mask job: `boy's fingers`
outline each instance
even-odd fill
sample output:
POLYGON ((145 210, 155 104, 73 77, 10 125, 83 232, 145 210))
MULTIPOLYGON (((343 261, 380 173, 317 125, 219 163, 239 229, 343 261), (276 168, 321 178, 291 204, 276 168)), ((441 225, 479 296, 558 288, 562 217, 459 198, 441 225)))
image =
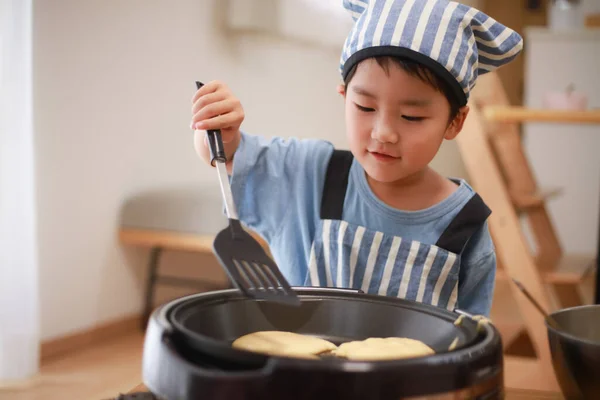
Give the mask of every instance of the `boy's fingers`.
POLYGON ((219 101, 225 100, 227 97, 227 93, 223 91, 218 91, 216 92, 210 93, 199 98, 195 102, 192 107, 192 113, 195 114, 203 108, 212 103, 215 103, 219 101))
POLYGON ((218 81, 211 81, 199 89, 197 90, 192 99, 192 103, 194 103, 201 97, 208 94, 215 92, 224 86, 222 82, 218 81))
POLYGON ((200 121, 214 117, 220 115, 229 113, 234 111, 236 103, 234 100, 229 99, 210 104, 204 107, 197 112, 194 116, 194 121, 200 121))
POLYGON ((234 112, 223 115, 216 116, 212 118, 202 121, 197 128, 205 130, 209 130, 224 129, 234 125, 237 121, 238 123, 240 117, 238 112, 234 112))

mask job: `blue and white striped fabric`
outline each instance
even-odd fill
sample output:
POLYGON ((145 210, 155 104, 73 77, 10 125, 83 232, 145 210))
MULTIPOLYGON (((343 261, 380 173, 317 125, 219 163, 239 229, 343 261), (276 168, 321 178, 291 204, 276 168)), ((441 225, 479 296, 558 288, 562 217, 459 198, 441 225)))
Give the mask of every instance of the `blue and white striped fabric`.
POLYGON ((354 65, 368 57, 385 55, 409 57, 431 68, 450 83, 461 102, 466 104, 478 76, 491 71, 513 60, 523 49, 523 38, 515 31, 501 24, 481 11, 469 6, 446 0, 343 0, 344 7, 351 12, 355 23, 345 42, 341 57, 340 70, 344 79, 354 65))
POLYGON ((460 256, 436 246, 372 230, 340 220, 324 220, 317 229, 309 260, 309 273, 303 285, 307 286, 348 288, 360 290, 366 293, 400 298, 441 307, 452 311, 457 304, 460 261, 460 256))

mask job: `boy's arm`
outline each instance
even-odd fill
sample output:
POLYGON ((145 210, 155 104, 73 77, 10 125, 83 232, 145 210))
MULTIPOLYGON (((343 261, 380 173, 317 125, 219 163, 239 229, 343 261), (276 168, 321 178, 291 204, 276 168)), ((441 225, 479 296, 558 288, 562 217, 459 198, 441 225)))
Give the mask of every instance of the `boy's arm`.
POLYGON ((279 138, 269 139, 242 134, 239 128, 244 119, 244 110, 239 100, 224 82, 212 81, 197 90, 192 99, 192 115, 191 128, 195 130, 194 141, 196 151, 206 163, 210 165, 210 153, 205 136, 205 130, 221 130, 221 135, 228 161, 227 168, 231 183, 232 192, 240 221, 270 242, 289 221, 288 216, 295 216, 295 223, 311 221, 318 211, 326 167, 333 147, 330 143, 324 141, 291 139, 287 140, 279 138))
POLYGON ((496 255, 488 228, 486 223, 480 231, 475 234, 470 243, 465 250, 461 264, 458 292, 458 301, 457 308, 465 311, 473 315, 481 315, 489 317, 494 293, 496 269, 496 255))

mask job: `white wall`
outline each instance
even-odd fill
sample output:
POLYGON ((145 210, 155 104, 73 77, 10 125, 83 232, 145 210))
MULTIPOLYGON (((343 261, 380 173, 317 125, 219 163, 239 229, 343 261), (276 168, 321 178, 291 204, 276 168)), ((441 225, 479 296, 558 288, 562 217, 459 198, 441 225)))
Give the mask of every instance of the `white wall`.
POLYGON ((596 0, 583 0, 581 4, 582 9, 585 15, 589 14, 600 13, 600 1, 596 0))
MULTIPOLYGON (((600 125, 527 123, 524 128, 526 151, 539 184, 543 187, 562 187, 565 194, 549 202, 549 210, 565 252, 574 253, 596 254, 597 248, 600 200, 600 166, 598 155, 600 148, 600 125)), ((528 107, 541 108, 544 94, 548 91, 562 91, 572 82, 578 91, 586 93, 589 98, 589 108, 600 108, 600 80, 597 75, 600 68, 600 30, 569 33, 552 33, 545 29, 532 28, 527 31, 525 40, 527 44, 525 103, 528 107)))
MULTIPOLYGON (((42 337, 49 339, 140 311, 146 255, 143 251, 124 251, 116 240, 120 211, 125 199, 139 192, 164 189, 201 191, 203 186, 217 184, 215 173, 196 158, 189 129, 191 98, 195 89, 194 81, 220 79, 227 82, 243 102, 247 117, 243 127, 250 132, 271 135, 326 138, 344 147, 343 106, 335 90, 338 80, 338 52, 262 37, 227 38, 220 27, 225 0, 132 0, 124 1, 36 0, 34 4, 34 83, 41 279, 42 337)), ((448 144, 433 165, 451 175, 464 176, 454 144, 448 144)), ((191 256, 168 256, 170 265, 186 263, 197 269, 203 264, 191 256)), ((209 210, 212 214, 216 208, 211 202, 209 210)), ((202 220, 194 221, 200 230, 202 220)))

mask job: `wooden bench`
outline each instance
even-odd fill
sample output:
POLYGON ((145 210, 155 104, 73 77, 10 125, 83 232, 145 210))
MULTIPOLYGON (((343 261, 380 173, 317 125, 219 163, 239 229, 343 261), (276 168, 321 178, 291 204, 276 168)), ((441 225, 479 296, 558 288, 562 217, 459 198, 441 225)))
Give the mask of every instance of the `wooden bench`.
POLYGON ((146 285, 142 323, 141 329, 145 329, 147 321, 152 311, 156 284, 162 284, 179 287, 196 288, 209 291, 223 289, 224 286, 197 279, 185 278, 159 274, 158 270, 161 256, 164 251, 181 251, 203 253, 212 253, 213 235, 203 235, 165 230, 122 227, 119 232, 119 241, 125 245, 150 249, 150 256, 148 264, 148 274, 146 285))
MULTIPOLYGON (((142 324, 143 330, 154 307, 153 303, 156 284, 162 284, 179 287, 196 288, 207 291, 224 289, 232 285, 224 286, 202 280, 158 274, 160 259, 164 251, 179 251, 212 254, 212 245, 215 235, 205 234, 198 234, 166 230, 141 228, 123 227, 119 230, 119 241, 125 245, 150 249, 150 256, 148 264, 148 274, 146 286, 142 324)), ((267 243, 259 236, 252 232, 248 232, 269 252, 267 243)))

